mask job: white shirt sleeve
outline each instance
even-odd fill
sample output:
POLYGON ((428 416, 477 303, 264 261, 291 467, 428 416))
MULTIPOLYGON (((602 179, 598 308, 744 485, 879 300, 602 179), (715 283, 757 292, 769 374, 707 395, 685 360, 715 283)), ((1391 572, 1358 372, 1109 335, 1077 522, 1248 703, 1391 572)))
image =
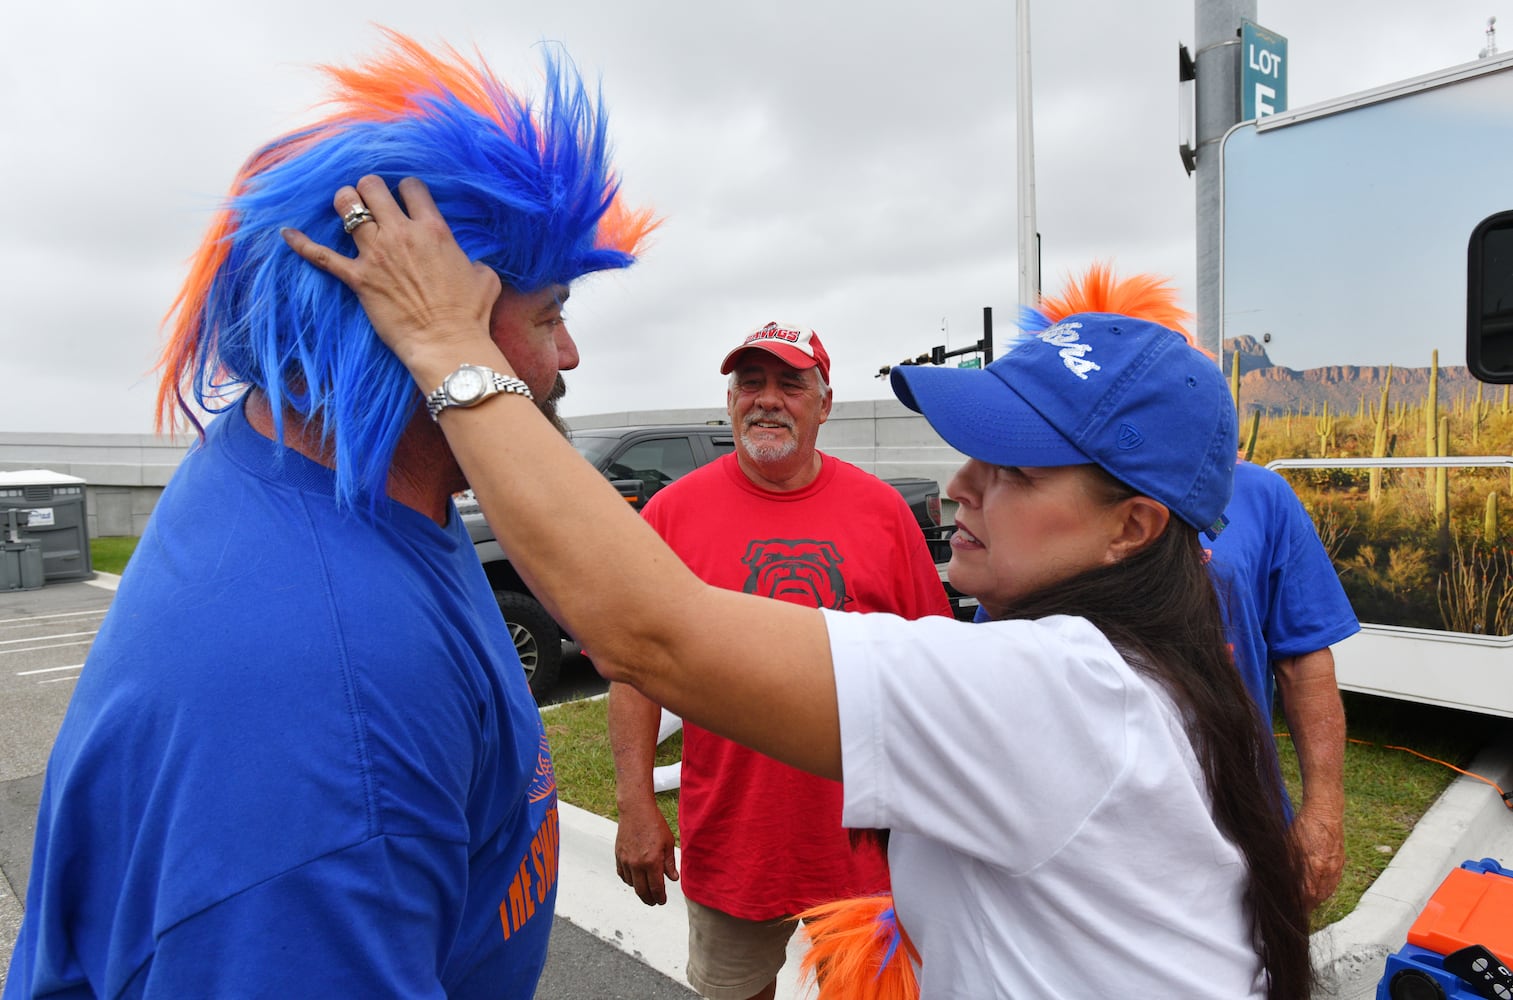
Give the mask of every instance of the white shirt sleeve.
POLYGON ((887 614, 850 614, 826 611, 839 705, 847 827, 893 829, 951 842, 956 849, 1015 871, 1027 871, 1057 853, 1122 777, 1133 755, 1128 701, 1150 695, 1104 636, 1085 619, 1065 617, 979 624, 934 617, 912 622, 887 614))

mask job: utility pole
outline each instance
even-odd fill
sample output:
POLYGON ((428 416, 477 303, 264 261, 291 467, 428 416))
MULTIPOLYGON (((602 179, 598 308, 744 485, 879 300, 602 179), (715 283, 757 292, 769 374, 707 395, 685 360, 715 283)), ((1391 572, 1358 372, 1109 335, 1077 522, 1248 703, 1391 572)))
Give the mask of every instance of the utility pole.
MULTIPOLYGON (((1036 203, 1033 136, 1032 83, 1030 48, 1030 0, 1016 0, 1017 28, 1017 78, 1016 97, 1018 204, 1018 305, 1038 307, 1040 295, 1040 268, 1038 238, 1036 230, 1036 203)), ((988 345, 987 355, 991 358, 991 332, 984 337, 988 345)))
POLYGON ((1196 51, 1194 60, 1197 145, 1195 150, 1197 278, 1196 338, 1200 346, 1222 358, 1222 186, 1221 141, 1228 130, 1240 120, 1241 20, 1256 20, 1256 0, 1195 0, 1196 51))

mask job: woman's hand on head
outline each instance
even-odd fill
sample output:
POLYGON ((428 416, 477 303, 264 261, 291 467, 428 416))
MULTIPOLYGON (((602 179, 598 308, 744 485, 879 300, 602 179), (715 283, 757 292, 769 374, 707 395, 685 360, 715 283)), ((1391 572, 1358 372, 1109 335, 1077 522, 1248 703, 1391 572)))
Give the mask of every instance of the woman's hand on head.
POLYGON ((287 244, 305 260, 342 281, 355 292, 382 341, 401 359, 424 389, 465 361, 487 363, 498 353, 489 338, 489 318, 501 288, 498 276, 490 268, 467 259, 422 181, 412 177, 401 180, 397 188, 404 205, 396 201, 381 177, 369 175, 337 191, 332 206, 346 221, 359 253, 353 259, 288 228, 282 232, 287 244))

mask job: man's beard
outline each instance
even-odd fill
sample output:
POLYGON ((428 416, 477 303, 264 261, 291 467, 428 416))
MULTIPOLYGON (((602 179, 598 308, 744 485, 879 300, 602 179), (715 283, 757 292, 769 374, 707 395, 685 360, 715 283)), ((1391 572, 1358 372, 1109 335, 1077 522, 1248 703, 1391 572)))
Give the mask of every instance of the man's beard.
POLYGON ((741 437, 742 445, 753 461, 762 464, 786 460, 798 451, 798 440, 793 436, 795 429, 793 420, 781 411, 751 410, 742 422, 741 437), (757 443, 750 435, 750 429, 757 421, 765 421, 780 424, 790 432, 790 437, 781 443, 757 443))
POLYGON ((538 408, 551 423, 556 430, 565 437, 569 436, 570 430, 557 413, 557 403, 565 395, 567 388, 564 378, 559 372, 552 387, 545 400, 538 401, 538 408))

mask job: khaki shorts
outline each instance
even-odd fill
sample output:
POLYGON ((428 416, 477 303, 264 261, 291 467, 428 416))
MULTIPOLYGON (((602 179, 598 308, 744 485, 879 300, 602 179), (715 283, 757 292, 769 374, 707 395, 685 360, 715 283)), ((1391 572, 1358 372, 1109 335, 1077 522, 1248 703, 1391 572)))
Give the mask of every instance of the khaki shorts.
POLYGON ((752 922, 697 903, 685 897, 689 927, 689 958, 686 971, 689 982, 700 995, 711 1000, 747 1000, 774 980, 785 962, 788 941, 800 924, 794 918, 752 922))

